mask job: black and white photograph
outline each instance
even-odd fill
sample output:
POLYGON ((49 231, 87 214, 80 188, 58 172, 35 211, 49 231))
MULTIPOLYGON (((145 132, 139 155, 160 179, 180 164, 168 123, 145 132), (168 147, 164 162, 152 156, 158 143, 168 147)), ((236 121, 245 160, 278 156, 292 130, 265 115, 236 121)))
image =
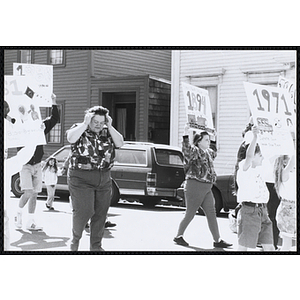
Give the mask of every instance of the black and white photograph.
POLYGON ((4 49, 4 232, 3 240, 4 252, 22 253, 33 252, 84 252, 143 253, 188 252, 224 254, 246 252, 297 252, 296 225, 296 160, 297 48, 258 47, 222 49, 183 47, 152 47, 137 48, 115 47, 64 47, 60 49, 48 47, 14 47, 4 49))
POLYGON ((2 299, 34 300, 106 298, 110 300, 171 299, 231 299, 238 297, 249 299, 297 299, 297 271, 299 267, 299 253, 296 175, 298 171, 297 132, 297 97, 299 89, 298 57, 299 53, 298 15, 294 1, 279 2, 195 1, 175 2, 163 1, 65 2, 53 0, 46 3, 31 1, 4 1, 0 22, 2 31, 0 48, 2 112, 2 188, 0 278, 2 299))

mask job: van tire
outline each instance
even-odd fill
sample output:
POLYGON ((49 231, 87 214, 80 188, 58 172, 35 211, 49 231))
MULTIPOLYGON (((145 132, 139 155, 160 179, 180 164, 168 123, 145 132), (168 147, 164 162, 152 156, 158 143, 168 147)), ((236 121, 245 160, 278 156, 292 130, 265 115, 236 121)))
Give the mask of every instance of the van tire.
POLYGON ((20 177, 18 172, 17 174, 13 175, 11 181, 11 190, 14 195, 18 198, 20 198, 22 196, 23 192, 21 189, 20 184, 20 177))

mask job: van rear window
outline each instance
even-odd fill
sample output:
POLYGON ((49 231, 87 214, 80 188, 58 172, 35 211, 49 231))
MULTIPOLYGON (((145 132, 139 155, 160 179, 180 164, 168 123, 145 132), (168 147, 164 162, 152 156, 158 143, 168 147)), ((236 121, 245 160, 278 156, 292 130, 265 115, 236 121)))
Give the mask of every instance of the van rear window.
POLYGON ((183 166, 183 157, 181 153, 176 151, 161 149, 155 149, 156 159, 158 164, 165 165, 183 166))
POLYGON ((120 149, 116 149, 115 164, 121 164, 140 165, 145 165, 147 164, 146 157, 146 150, 120 149))

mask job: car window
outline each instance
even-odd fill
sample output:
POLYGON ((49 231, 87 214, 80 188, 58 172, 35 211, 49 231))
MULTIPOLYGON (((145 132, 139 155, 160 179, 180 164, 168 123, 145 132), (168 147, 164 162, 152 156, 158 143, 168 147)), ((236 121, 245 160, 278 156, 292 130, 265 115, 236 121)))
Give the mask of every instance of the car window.
POLYGON ((183 166, 183 158, 181 153, 176 151, 163 149, 155 149, 155 152, 157 163, 162 165, 166 165, 183 166))
POLYGON ((146 154, 146 150, 123 149, 116 149, 115 164, 121 164, 140 165, 147 165, 146 154))

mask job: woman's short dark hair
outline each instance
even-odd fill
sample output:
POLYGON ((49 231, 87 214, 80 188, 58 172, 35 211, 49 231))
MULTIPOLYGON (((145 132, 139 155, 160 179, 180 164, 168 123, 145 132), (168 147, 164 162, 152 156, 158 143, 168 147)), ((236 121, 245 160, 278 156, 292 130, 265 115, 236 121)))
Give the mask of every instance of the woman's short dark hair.
POLYGON ((109 110, 106 108, 102 106, 96 106, 92 107, 86 110, 85 113, 93 113, 97 115, 104 115, 104 116, 109 113, 109 110))
POLYGON ((196 145, 202 140, 204 136, 209 135, 208 132, 204 131, 199 134, 195 134, 195 135, 193 139, 193 144, 196 145))

